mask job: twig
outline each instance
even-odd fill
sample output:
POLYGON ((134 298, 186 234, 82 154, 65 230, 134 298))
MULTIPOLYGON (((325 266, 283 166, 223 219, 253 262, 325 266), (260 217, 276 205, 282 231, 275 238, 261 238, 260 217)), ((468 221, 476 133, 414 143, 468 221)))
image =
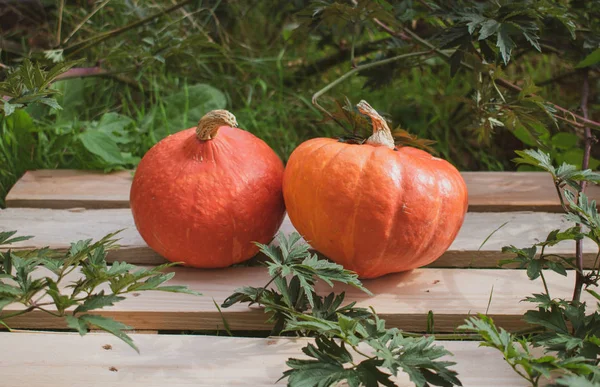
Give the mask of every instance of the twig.
POLYGON ((108 39, 112 38, 132 29, 147 23, 153 20, 176 10, 196 0, 183 0, 183 1, 166 9, 157 12, 147 17, 120 28, 97 35, 77 43, 64 49, 66 51, 70 51, 68 55, 73 55, 94 45, 102 42, 108 39))
MULTIPOLYGON (((583 239, 576 240, 576 261, 577 269, 575 287, 573 297, 573 301, 578 302, 580 301, 582 290, 585 280, 583 269, 583 239)), ((588 70, 586 69, 583 73, 583 80, 581 102, 581 109, 584 117, 588 118, 589 114, 588 110, 589 90, 589 79, 588 70)), ((582 163, 582 170, 588 169, 592 142, 593 138, 590 129, 587 125, 584 129, 585 137, 584 153, 582 163)), ((578 197, 585 192, 586 182, 582 181, 578 195, 578 197)), ((581 230, 581 225, 577 224, 578 229, 581 230)))
MULTIPOLYGON (((546 101, 553 107, 558 110, 569 115, 573 118, 582 122, 579 122, 568 119, 559 115, 553 115, 558 119, 580 128, 585 128, 585 124, 600 128, 600 122, 593 121, 586 117, 574 113, 550 101, 546 101)), ((448 59, 450 55, 442 52, 441 50, 409 29, 403 26, 403 31, 415 40, 448 59)), ((518 92, 522 90, 520 87, 502 78, 498 78, 494 82, 505 88, 518 92)), ((473 66, 461 61, 461 65, 467 69, 474 70, 473 66)), ((394 30, 387 26, 386 26, 385 30, 389 33, 393 35, 397 34, 394 30)), ((373 20, 380 26, 386 25, 377 19, 373 20)), ((538 96, 535 94, 530 94, 533 96, 538 96)))
POLYGON ((85 17, 82 20, 71 32, 63 41, 63 44, 66 44, 81 28, 84 24, 100 10, 107 4, 112 0, 105 0, 104 2, 100 4, 85 17))

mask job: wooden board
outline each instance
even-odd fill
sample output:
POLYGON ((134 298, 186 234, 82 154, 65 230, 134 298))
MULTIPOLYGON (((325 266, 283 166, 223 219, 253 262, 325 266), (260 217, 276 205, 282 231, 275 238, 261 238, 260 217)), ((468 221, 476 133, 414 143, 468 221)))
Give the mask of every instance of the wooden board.
MULTIPOLYGON (((106 174, 98 172, 71 170, 39 170, 27 172, 10 191, 6 199, 6 206, 11 207, 63 208, 81 207, 90 208, 129 208, 129 191, 132 179, 131 171, 123 171, 106 174)), ((469 192, 469 212, 530 211, 561 212, 560 204, 552 182, 548 174, 541 172, 462 172, 463 176, 467 184, 469 192)), ((600 201, 600 186, 590 186, 587 193, 590 197, 600 201)))
MULTIPOLYGON (((139 264, 159 264, 165 260, 149 248, 137 232, 129 209, 86 210, 82 209, 60 210, 21 208, 0 209, 0 231, 16 230, 36 237, 13 245, 12 249, 30 249, 46 247, 65 249, 74 241, 91 238, 97 240, 109 233, 124 229, 120 236, 121 249, 109 252, 109 260, 116 260, 139 264)), ((500 251, 502 247, 511 244, 520 247, 526 247, 545 239, 548 233, 553 229, 570 227, 562 215, 547 213, 528 213, 512 212, 510 213, 467 213, 465 222, 457 238, 446 253, 429 267, 497 267, 497 261, 510 257, 500 251), (508 223, 493 234, 481 248, 479 247, 492 232, 508 221, 508 223)), ((584 246, 585 265, 589 269, 593 266, 597 252, 590 241, 586 240, 584 246)), ((563 242, 547 251, 570 256, 574 255, 574 245, 570 242, 563 242)), ((288 235, 295 230, 287 216, 280 230, 288 235)))
MULTIPOLYGON (((53 333, 0 333, 0 348, 10 348, 10 356, 4 356, 0 364, 3 385, 7 386, 86 387, 115 386, 139 387, 228 386, 261 386, 286 385, 286 380, 277 381, 288 368, 284 362, 289 358, 305 358, 300 349, 307 344, 307 339, 270 338, 265 339, 174 335, 132 335, 142 354, 138 354, 117 339, 105 334, 92 334, 81 338, 75 334, 53 333)), ((503 360, 501 353, 493 349, 478 346, 478 342, 458 342, 438 341, 436 345, 441 345, 454 354, 443 359, 457 363, 453 367, 465 387, 484 386, 528 386, 503 360)), ((393 379, 399 387, 413 386, 406 374, 402 374, 393 379)))
MULTIPOLYGON (((533 293, 541 293, 543 289, 541 281, 530 281, 524 270, 462 269, 419 269, 413 271, 385 276, 374 280, 364 280, 364 285, 372 292, 372 296, 349 286, 336 285, 335 292, 346 291, 347 302, 356 301, 359 307, 372 307, 388 324, 408 331, 421 332, 426 330, 428 311, 434 311, 435 332, 452 332, 470 315, 488 312, 500 326, 510 330, 520 329, 527 326, 522 320, 523 313, 534 305, 519 301, 533 293)), ((101 312, 139 330, 219 330, 223 329, 222 318, 212 300, 220 304, 240 286, 264 286, 269 279, 265 267, 242 267, 217 270, 175 269, 176 276, 167 284, 174 285, 185 285, 194 290, 202 292, 203 296, 157 292, 142 292, 136 295, 128 295, 127 299, 101 312)), ((248 307, 244 304, 221 310, 232 330, 269 330, 265 315, 260 307, 248 307)), ((41 312, 32 312, 4 321, 14 328, 49 329, 66 327, 63 320, 41 312)), ((571 270, 566 278, 555 273, 546 273, 546 279, 553 298, 567 298, 571 296, 575 275, 571 270)), ((318 293, 327 294, 332 290, 325 284, 318 284, 318 293)), ((21 309, 17 304, 4 307, 4 313, 10 313, 21 309)), ((595 304, 592 296, 585 292, 582 300, 595 304)), ((81 276, 75 271, 69 279, 76 280, 81 276)))

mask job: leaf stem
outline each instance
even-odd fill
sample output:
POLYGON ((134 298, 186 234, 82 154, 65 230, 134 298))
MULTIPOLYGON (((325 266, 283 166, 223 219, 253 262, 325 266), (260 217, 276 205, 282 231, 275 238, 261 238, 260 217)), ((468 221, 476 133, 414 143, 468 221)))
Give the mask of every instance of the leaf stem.
MULTIPOLYGON (((573 296, 573 302, 579 302, 585 280, 585 276, 583 272, 583 239, 576 240, 576 263, 578 270, 577 270, 575 286, 573 296)), ((588 118, 589 114, 588 110, 589 90, 589 76, 588 71, 586 68, 583 72, 583 80, 581 102, 581 108, 584 118, 588 118)), ((584 152, 582 163, 582 171, 588 168, 589 164, 591 149, 593 139, 589 125, 584 128, 585 139, 584 152)), ((586 187, 586 181, 582 181, 577 195, 578 199, 585 191, 586 187)), ((579 231, 581 231, 581 225, 577 224, 579 231)))
POLYGON ((554 183, 559 199, 560 199, 561 206, 564 212, 568 213, 569 211, 569 210, 564 201, 563 195, 562 194, 560 190, 560 185, 561 183, 556 179, 555 178, 554 183))
MULTIPOLYGON (((550 293, 548 288, 546 280, 544 275, 543 268, 540 271, 540 277, 543 283, 544 288, 549 298, 551 299, 550 293)), ((544 251, 546 246, 542 246, 539 259, 541 260, 545 258, 544 251)))

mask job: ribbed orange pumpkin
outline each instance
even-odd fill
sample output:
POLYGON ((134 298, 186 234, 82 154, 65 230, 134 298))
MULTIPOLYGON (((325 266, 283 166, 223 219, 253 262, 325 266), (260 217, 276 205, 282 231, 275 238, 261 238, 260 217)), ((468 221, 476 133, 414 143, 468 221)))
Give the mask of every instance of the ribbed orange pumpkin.
POLYGON ((168 260, 182 262, 186 265, 201 268, 221 268, 247 260, 259 251, 254 242, 269 243, 283 221, 285 209, 282 193, 283 163, 272 149, 264 142, 249 132, 236 128, 237 124, 235 117, 225 110, 215 110, 205 115, 200 121, 197 128, 190 128, 169 136, 158 143, 145 154, 135 173, 130 193, 130 204, 136 227, 143 238, 150 247, 168 260))
POLYGON ((374 133, 364 144, 350 144, 327 138, 316 138, 303 143, 293 151, 288 161, 284 175, 283 190, 287 211, 293 225, 316 250, 348 269, 357 272, 361 278, 375 278, 389 273, 405 271, 429 264, 441 256, 454 240, 463 222, 468 205, 466 185, 459 172, 449 163, 413 147, 395 147, 393 138, 385 120, 365 102, 357 104, 360 112, 370 116, 374 133))

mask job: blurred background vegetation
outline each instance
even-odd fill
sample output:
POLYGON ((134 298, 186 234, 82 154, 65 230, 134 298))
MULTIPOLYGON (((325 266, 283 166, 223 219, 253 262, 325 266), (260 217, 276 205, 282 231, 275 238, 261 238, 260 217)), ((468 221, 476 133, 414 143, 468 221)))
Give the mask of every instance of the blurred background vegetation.
MULTIPOLYGON (((449 60, 431 51, 419 59, 398 61, 360 72, 330 90, 320 103, 334 112, 334 101, 365 99, 397 126, 417 136, 435 141, 434 150, 461 170, 513 170, 514 150, 539 146, 552 154, 555 161, 582 165, 583 130, 568 124, 568 113, 556 120, 552 107, 541 101, 549 100, 579 115, 583 76, 589 78, 589 117, 598 114, 599 1, 512 1, 400 1, 220 0, 0 0, 0 61, 3 99, 0 146, 0 207, 8 190, 25 170, 38 168, 131 169, 151 146, 170 133, 194 126, 203 113, 216 108, 226 108, 235 114, 241 127, 264 139, 285 160, 300 142, 316 136, 340 136, 344 130, 321 114, 310 101, 313 94, 356 66, 424 49, 418 37, 455 52, 449 60), (525 92, 500 91, 497 85, 482 78, 482 73, 492 78, 503 76, 525 92), (49 90, 43 92, 35 83, 47 78, 49 90), (456 69, 461 60, 478 70, 456 69), (539 101, 529 97, 535 91, 539 101)), ((593 148, 590 168, 598 168, 598 147, 593 148)))

